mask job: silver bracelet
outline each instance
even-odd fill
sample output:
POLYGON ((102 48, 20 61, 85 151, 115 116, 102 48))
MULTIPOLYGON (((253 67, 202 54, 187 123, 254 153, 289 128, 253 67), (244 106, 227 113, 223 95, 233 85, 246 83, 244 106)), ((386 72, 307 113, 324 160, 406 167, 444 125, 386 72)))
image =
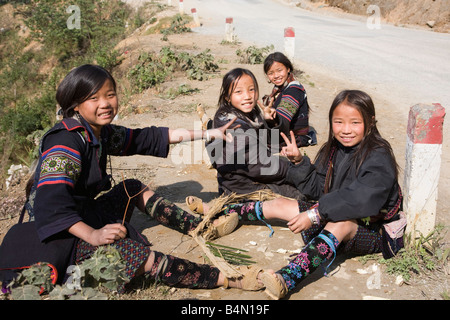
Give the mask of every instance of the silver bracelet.
POLYGON ((209 142, 207 143, 211 142, 211 138, 209 134, 208 130, 206 130, 206 142, 209 142))
POLYGON ((314 225, 319 225, 320 221, 317 208, 313 208, 306 211, 308 216, 313 226, 314 225))

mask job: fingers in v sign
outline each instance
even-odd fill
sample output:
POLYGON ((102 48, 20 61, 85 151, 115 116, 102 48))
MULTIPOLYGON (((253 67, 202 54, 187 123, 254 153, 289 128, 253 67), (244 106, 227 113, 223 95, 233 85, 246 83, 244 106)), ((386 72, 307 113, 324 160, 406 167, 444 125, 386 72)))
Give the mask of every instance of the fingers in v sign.
POLYGON ((303 157, 300 152, 299 148, 297 146, 295 136, 293 132, 294 131, 290 131, 290 136, 291 140, 288 139, 286 135, 282 132, 280 134, 286 144, 286 146, 282 148, 281 153, 282 155, 287 157, 289 160, 295 164, 297 164, 302 161, 303 157))

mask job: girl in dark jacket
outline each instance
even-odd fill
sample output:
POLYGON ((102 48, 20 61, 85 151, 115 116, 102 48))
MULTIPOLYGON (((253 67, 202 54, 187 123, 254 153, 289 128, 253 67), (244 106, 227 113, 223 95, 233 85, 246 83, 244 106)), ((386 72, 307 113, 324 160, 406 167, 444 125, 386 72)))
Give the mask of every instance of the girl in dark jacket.
MULTIPOLYGON (((184 211, 145 186, 138 180, 128 179, 111 188, 111 182, 107 170, 107 155, 124 156, 136 154, 167 157, 171 143, 201 139, 207 135, 219 139, 225 139, 225 131, 233 122, 228 123, 223 127, 205 131, 151 127, 140 129, 131 129, 111 124, 118 111, 118 103, 115 81, 109 72, 99 66, 83 65, 71 71, 58 86, 56 98, 64 113, 63 120, 46 133, 41 142, 40 157, 27 207, 35 227, 30 234, 17 235, 17 242, 22 237, 36 240, 41 246, 38 252, 32 253, 38 263, 46 250, 52 250, 57 239, 74 239, 73 255, 61 254, 70 257, 65 265, 80 263, 91 256, 99 246, 114 246, 126 262, 126 271, 129 280, 141 274, 146 273, 170 286, 194 288, 212 288, 225 284, 229 286, 246 288, 246 278, 229 280, 215 267, 199 264, 151 250, 148 242, 128 224, 135 206, 163 224, 185 233, 196 228, 201 219, 184 211)), ((237 215, 226 215, 224 219, 216 219, 211 227, 218 237, 232 232, 238 222, 237 215)), ((13 256, 4 254, 1 258, 2 269, 13 256)), ((65 269, 61 269, 57 282, 63 282, 65 269)))
MULTIPOLYGON (((305 147, 317 144, 316 132, 313 128, 309 126, 309 115, 310 111, 306 91, 302 84, 294 78, 294 67, 290 60, 281 52, 274 52, 266 57, 264 64, 264 71, 270 81, 274 86, 271 94, 262 98, 265 106, 275 110, 274 117, 279 126, 280 131, 287 135, 292 131, 295 136, 297 147, 305 147)), ((282 138, 279 145, 284 146, 282 138)))

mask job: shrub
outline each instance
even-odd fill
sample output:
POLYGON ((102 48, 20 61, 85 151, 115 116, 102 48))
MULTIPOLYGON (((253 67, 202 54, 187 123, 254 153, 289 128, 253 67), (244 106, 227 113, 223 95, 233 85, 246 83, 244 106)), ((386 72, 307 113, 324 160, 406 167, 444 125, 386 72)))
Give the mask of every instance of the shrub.
POLYGON ((107 44, 111 39, 119 36, 125 33, 125 26, 126 20, 131 12, 125 4, 118 0, 108 1, 78 0, 76 4, 79 9, 79 15, 80 27, 69 27, 73 13, 65 11, 74 4, 72 0, 31 0, 29 4, 22 12, 26 18, 24 23, 30 28, 33 38, 39 41, 61 58, 68 58, 79 55, 85 54, 93 41, 98 43, 107 44))
POLYGON ((272 45, 261 48, 259 48, 255 46, 251 46, 246 49, 241 50, 241 49, 236 50, 236 55, 240 57, 240 61, 241 63, 252 64, 261 64, 265 61, 264 60, 268 53, 274 49, 274 45, 272 45))
POLYGON ((140 55, 136 64, 129 72, 128 76, 132 83, 136 88, 139 93, 146 89, 156 86, 169 78, 171 73, 175 71, 185 71, 188 78, 201 81, 208 79, 208 75, 213 72, 217 71, 218 66, 214 61, 214 57, 206 50, 196 55, 185 52, 178 53, 174 51, 169 47, 163 47, 160 51, 159 55, 145 52, 140 55))

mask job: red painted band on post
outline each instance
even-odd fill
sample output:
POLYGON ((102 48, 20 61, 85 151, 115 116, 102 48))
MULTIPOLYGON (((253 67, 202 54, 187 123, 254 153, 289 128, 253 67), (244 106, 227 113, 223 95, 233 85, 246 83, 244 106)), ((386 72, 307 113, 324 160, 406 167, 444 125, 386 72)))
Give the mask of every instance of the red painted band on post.
POLYGON ((192 8, 191 11, 191 13, 196 13, 196 8, 192 8))
POLYGON ((295 33, 294 28, 290 27, 288 27, 284 29, 284 37, 295 37, 295 33))
POLYGON ((227 19, 226 17, 226 23, 229 24, 233 23, 233 18, 232 17, 228 17, 227 19))
POLYGON ((445 114, 445 110, 439 103, 435 103, 432 105, 428 105, 420 104, 413 106, 410 110, 408 122, 407 133, 410 140, 415 144, 442 144, 443 138, 443 125, 445 114))

